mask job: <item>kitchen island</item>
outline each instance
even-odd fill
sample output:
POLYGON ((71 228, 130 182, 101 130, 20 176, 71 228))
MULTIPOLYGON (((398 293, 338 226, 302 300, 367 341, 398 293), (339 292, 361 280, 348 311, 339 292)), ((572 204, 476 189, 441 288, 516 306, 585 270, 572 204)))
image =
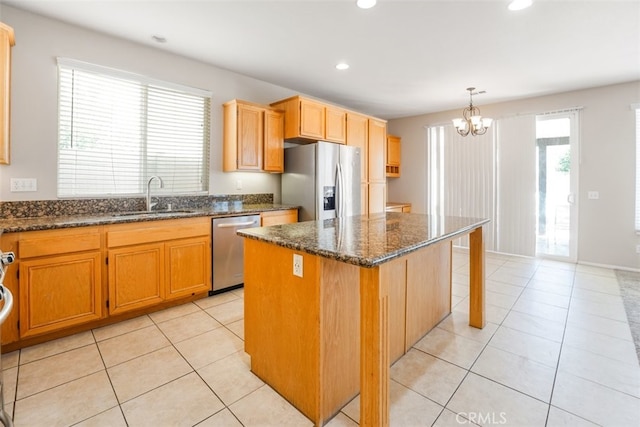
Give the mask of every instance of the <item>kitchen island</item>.
POLYGON ((388 213, 375 216, 361 216, 242 230, 238 232, 245 240, 245 350, 251 357, 251 370, 318 425, 322 425, 360 392, 360 425, 384 426, 389 424, 389 366, 451 311, 451 248, 453 239, 470 234, 470 325, 481 329, 485 325, 484 302, 484 249, 481 226, 489 220, 470 218, 388 213))

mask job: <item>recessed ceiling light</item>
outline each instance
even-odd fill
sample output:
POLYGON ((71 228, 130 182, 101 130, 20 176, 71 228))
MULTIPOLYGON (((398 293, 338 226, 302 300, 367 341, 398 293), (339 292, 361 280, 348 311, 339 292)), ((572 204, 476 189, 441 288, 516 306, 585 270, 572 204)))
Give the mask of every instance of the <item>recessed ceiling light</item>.
POLYGON ((347 70, 349 67, 350 66, 346 63, 342 62, 336 65, 336 69, 341 70, 347 70))
POLYGON ((167 39, 165 37, 157 35, 153 35, 152 38, 155 41, 159 43, 166 43, 167 41, 167 39))
POLYGON ((514 0, 509 3, 508 8, 509 10, 514 11, 522 10, 531 6, 533 1, 531 0, 514 0))
POLYGON ((371 8, 376 5, 376 0, 357 0, 356 3, 358 7, 363 9, 367 9, 371 8))

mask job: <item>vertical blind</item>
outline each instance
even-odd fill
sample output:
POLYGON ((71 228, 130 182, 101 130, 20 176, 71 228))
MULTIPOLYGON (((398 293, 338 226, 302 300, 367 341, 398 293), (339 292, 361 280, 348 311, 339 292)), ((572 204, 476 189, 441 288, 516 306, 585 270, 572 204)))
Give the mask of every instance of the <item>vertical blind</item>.
POLYGON ((636 190, 635 199, 635 229, 636 233, 640 233, 640 104, 635 104, 631 106, 635 110, 636 126, 636 177, 635 186, 636 190))
POLYGON ((206 91, 151 79, 134 74, 58 57, 59 95, 58 183, 58 197, 129 195, 144 194, 149 176, 158 175, 163 179, 164 187, 156 192, 167 194, 203 193, 208 191, 210 108, 211 94, 206 91))
POLYGON ((497 240, 497 250, 501 252, 529 256, 534 256, 536 252, 536 129, 535 116, 530 115, 501 119, 497 121, 498 185, 498 214, 499 222, 497 240))
MULTIPOLYGON (((494 239, 496 223, 495 206, 495 150, 494 137, 492 129, 482 136, 466 137, 460 136, 452 125, 430 127, 428 131, 428 213, 446 216, 461 216, 492 219, 490 223, 484 226, 484 235, 485 247, 489 250, 494 250, 494 239)), ((468 236, 455 242, 461 246, 468 247, 468 236)))

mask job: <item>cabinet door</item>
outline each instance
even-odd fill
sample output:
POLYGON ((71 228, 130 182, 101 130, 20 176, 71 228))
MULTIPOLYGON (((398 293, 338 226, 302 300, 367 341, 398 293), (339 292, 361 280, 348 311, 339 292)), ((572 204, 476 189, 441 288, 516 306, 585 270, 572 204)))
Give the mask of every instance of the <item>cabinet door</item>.
POLYGON ((346 111, 335 107, 327 106, 325 110, 325 140, 336 143, 345 144, 346 140, 346 111))
POLYGON ((22 338, 63 329, 102 318, 101 255, 99 251, 86 253, 47 257, 22 261, 20 265, 20 334, 22 338))
POLYGON ((10 91, 11 53, 11 48, 14 44, 14 32, 12 28, 0 22, 0 88, 1 86, 0 94, 2 94, 0 98, 0 164, 10 164, 10 91))
POLYGON ((266 110, 264 114, 264 165, 263 170, 271 172, 284 172, 284 124, 283 113, 276 111, 266 110))
POLYGON ((361 183, 366 183, 368 180, 368 118, 359 114, 347 113, 347 134, 346 144, 350 146, 354 146, 361 149, 361 157, 362 161, 361 170, 361 183))
POLYGON ((261 170, 263 165, 263 155, 264 109, 250 105, 238 104, 237 143, 237 166, 238 170, 261 170))
POLYGON ((203 237, 173 241, 166 244, 166 250, 167 282, 166 299, 174 299, 208 291, 211 287, 210 250, 209 236, 203 237))
POLYGON ((406 317, 406 352, 429 331, 451 312, 451 241, 445 241, 424 248, 407 256, 406 317))
POLYGON ((164 253, 164 243, 148 244, 124 247, 109 250, 109 263, 108 267, 109 273, 109 313, 113 315, 157 304, 163 301, 165 297, 165 288, 163 263, 165 262, 164 253))
POLYGON ((368 213, 371 214, 384 213, 386 206, 386 199, 385 194, 386 188, 386 184, 382 183, 369 183, 369 200, 368 213))
POLYGON ((323 104, 309 100, 301 99, 300 102, 300 136, 322 140, 325 138, 324 132, 325 120, 325 107, 323 104))
POLYGON ((369 118, 368 143, 369 174, 368 176, 369 182, 386 182, 386 123, 369 118))

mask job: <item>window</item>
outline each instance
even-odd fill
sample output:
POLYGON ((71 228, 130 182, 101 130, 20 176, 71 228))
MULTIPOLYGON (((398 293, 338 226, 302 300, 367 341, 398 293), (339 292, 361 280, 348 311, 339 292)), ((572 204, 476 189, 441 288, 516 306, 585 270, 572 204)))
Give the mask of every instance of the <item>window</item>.
POLYGON ((636 182, 635 188, 636 192, 635 197, 635 227, 636 233, 640 233, 640 104, 635 104, 630 107, 635 110, 636 126, 636 182))
POLYGON ((137 75, 67 59, 58 58, 59 78, 58 197, 81 197, 139 195, 145 193, 148 177, 160 175, 165 187, 156 191, 162 194, 187 194, 208 192, 210 108, 211 93, 201 90, 158 81, 137 75))

